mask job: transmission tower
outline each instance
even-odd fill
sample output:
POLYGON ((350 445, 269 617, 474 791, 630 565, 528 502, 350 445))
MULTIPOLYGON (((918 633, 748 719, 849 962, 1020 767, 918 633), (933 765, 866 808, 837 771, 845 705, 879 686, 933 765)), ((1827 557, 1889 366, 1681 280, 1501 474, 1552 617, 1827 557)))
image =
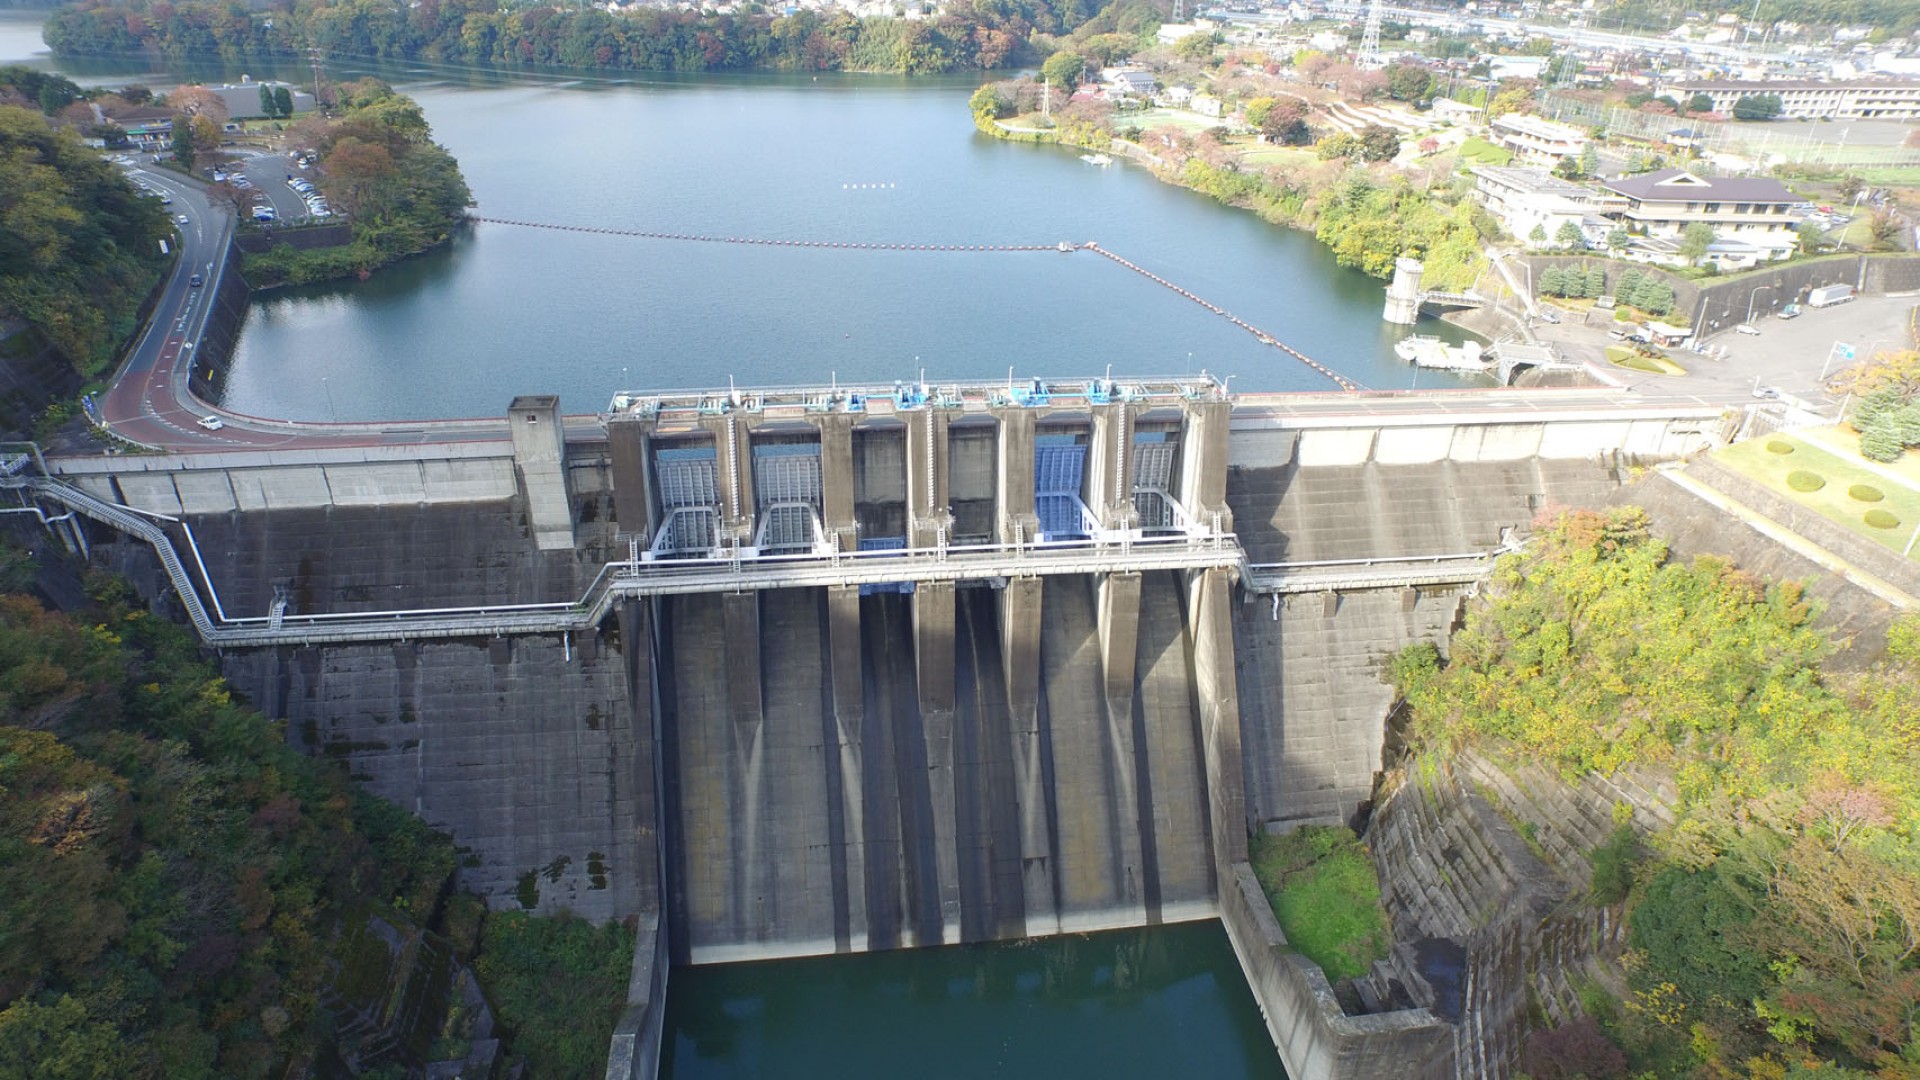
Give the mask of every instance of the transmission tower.
POLYGON ((1379 39, 1382 19, 1383 5, 1382 0, 1370 0, 1360 49, 1356 63, 1362 70, 1373 70, 1383 66, 1379 53, 1379 39))

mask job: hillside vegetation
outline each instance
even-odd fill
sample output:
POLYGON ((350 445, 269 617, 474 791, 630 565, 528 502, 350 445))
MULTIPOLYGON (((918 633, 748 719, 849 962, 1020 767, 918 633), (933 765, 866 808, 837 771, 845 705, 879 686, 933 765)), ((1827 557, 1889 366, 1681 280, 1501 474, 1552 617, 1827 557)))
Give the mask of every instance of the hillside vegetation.
POLYGON ((16 104, 0 104, 0 324, 15 319, 33 328, 85 378, 103 374, 112 365, 119 345, 133 330, 141 302, 156 283, 167 260, 159 246, 171 229, 158 201, 142 194, 117 170, 67 132, 56 132, 39 111, 16 104))
MULTIPOLYGON (((393 927, 443 927, 463 960, 479 937, 477 968, 515 1050, 544 1078, 598 1075, 614 1018, 623 1004, 631 931, 522 916, 480 924, 477 900, 448 893, 457 857, 451 841, 394 805, 359 792, 338 761, 305 757, 285 744, 281 728, 234 700, 185 632, 140 610, 115 578, 89 580, 96 605, 83 619, 45 610, 29 596, 0 595, 0 1080, 124 1080, 339 1075, 355 1039, 336 1034, 335 1009, 361 975, 352 939, 371 913, 393 927), (525 987, 526 972, 569 987, 564 1026, 525 987)), ((0 552, 0 589, 32 581, 33 568, 16 553, 0 552)), ((361 1062, 368 1076, 399 1076, 400 1066, 387 1050, 361 1062)))
POLYGON ((1671 771, 1679 792, 1676 823, 1646 844, 1612 844, 1595 858, 1624 900, 1629 927, 1625 999, 1589 1002, 1607 1036, 1626 1050, 1634 1077, 1920 1077, 1920 745, 1920 618, 1894 624, 1887 658, 1866 672, 1843 672, 1829 662, 1838 646, 1812 622, 1816 612, 1794 582, 1767 584, 1717 559, 1672 561, 1638 509, 1569 513, 1542 525, 1525 553, 1500 560, 1487 595, 1453 639, 1446 665, 1429 645, 1397 656, 1392 676, 1411 709, 1415 743, 1439 751, 1466 745, 1555 765, 1566 775, 1613 772, 1631 761, 1671 771))
MULTIPOLYGON (((816 71, 872 71, 914 74, 1001 67, 1031 59, 1030 37, 1065 33, 1091 20, 1099 9, 1087 0, 954 0, 929 19, 859 18, 840 10, 729 14, 650 7, 615 13, 582 5, 502 5, 486 0, 446 0, 431 4, 384 6, 341 0, 253 9, 210 0, 86 1, 57 11, 46 24, 45 40, 58 56, 113 54, 148 48, 168 55, 235 60, 303 57, 310 43, 331 57, 696 72, 764 68, 816 71)), ((1141 0, 1119 0, 1109 21, 1159 24, 1159 14, 1141 0)))

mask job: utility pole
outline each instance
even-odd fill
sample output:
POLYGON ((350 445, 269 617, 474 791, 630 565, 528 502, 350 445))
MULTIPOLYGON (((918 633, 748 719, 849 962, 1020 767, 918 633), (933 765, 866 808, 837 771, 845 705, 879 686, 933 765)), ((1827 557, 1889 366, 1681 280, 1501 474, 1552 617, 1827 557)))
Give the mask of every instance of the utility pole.
POLYGON ((323 56, 319 47, 310 44, 308 48, 309 58, 313 73, 314 87, 314 96, 316 109, 322 107, 327 100, 328 96, 325 92, 325 80, 323 56))

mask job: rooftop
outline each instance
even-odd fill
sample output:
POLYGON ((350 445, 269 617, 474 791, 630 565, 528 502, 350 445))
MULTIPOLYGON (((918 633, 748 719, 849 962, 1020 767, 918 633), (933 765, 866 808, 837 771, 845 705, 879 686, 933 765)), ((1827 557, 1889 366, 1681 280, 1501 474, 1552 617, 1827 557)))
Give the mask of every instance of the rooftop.
POLYGON ((1779 203, 1796 203, 1800 200, 1778 181, 1762 177, 1699 177, 1679 169, 1670 168, 1634 176, 1601 181, 1605 188, 1636 199, 1658 201, 1721 201, 1779 203))
POLYGON ((1590 201, 1599 193, 1586 186, 1557 177, 1543 169, 1513 166, 1495 166, 1477 165, 1470 170, 1477 176, 1484 177, 1500 185, 1512 188, 1529 195, 1555 195, 1575 200, 1590 201))

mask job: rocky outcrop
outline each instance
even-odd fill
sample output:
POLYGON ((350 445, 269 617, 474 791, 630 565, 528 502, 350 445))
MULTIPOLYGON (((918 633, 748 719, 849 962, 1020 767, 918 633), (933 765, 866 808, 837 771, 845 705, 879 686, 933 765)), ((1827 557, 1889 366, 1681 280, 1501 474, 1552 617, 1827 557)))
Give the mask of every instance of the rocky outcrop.
POLYGON ((1354 987, 1369 1009, 1407 1000, 1455 1023, 1454 1075, 1497 1078, 1513 1075, 1533 1004, 1554 1024, 1579 1014, 1577 987, 1584 977, 1605 976, 1601 961, 1620 949, 1618 911, 1587 902, 1592 873, 1586 854, 1605 842, 1619 823, 1630 822, 1643 832, 1670 823, 1673 789, 1666 779, 1650 773, 1568 780, 1534 764, 1504 765, 1470 752, 1443 763, 1431 755, 1417 759, 1387 781, 1367 833, 1396 937, 1393 952, 1354 987))

